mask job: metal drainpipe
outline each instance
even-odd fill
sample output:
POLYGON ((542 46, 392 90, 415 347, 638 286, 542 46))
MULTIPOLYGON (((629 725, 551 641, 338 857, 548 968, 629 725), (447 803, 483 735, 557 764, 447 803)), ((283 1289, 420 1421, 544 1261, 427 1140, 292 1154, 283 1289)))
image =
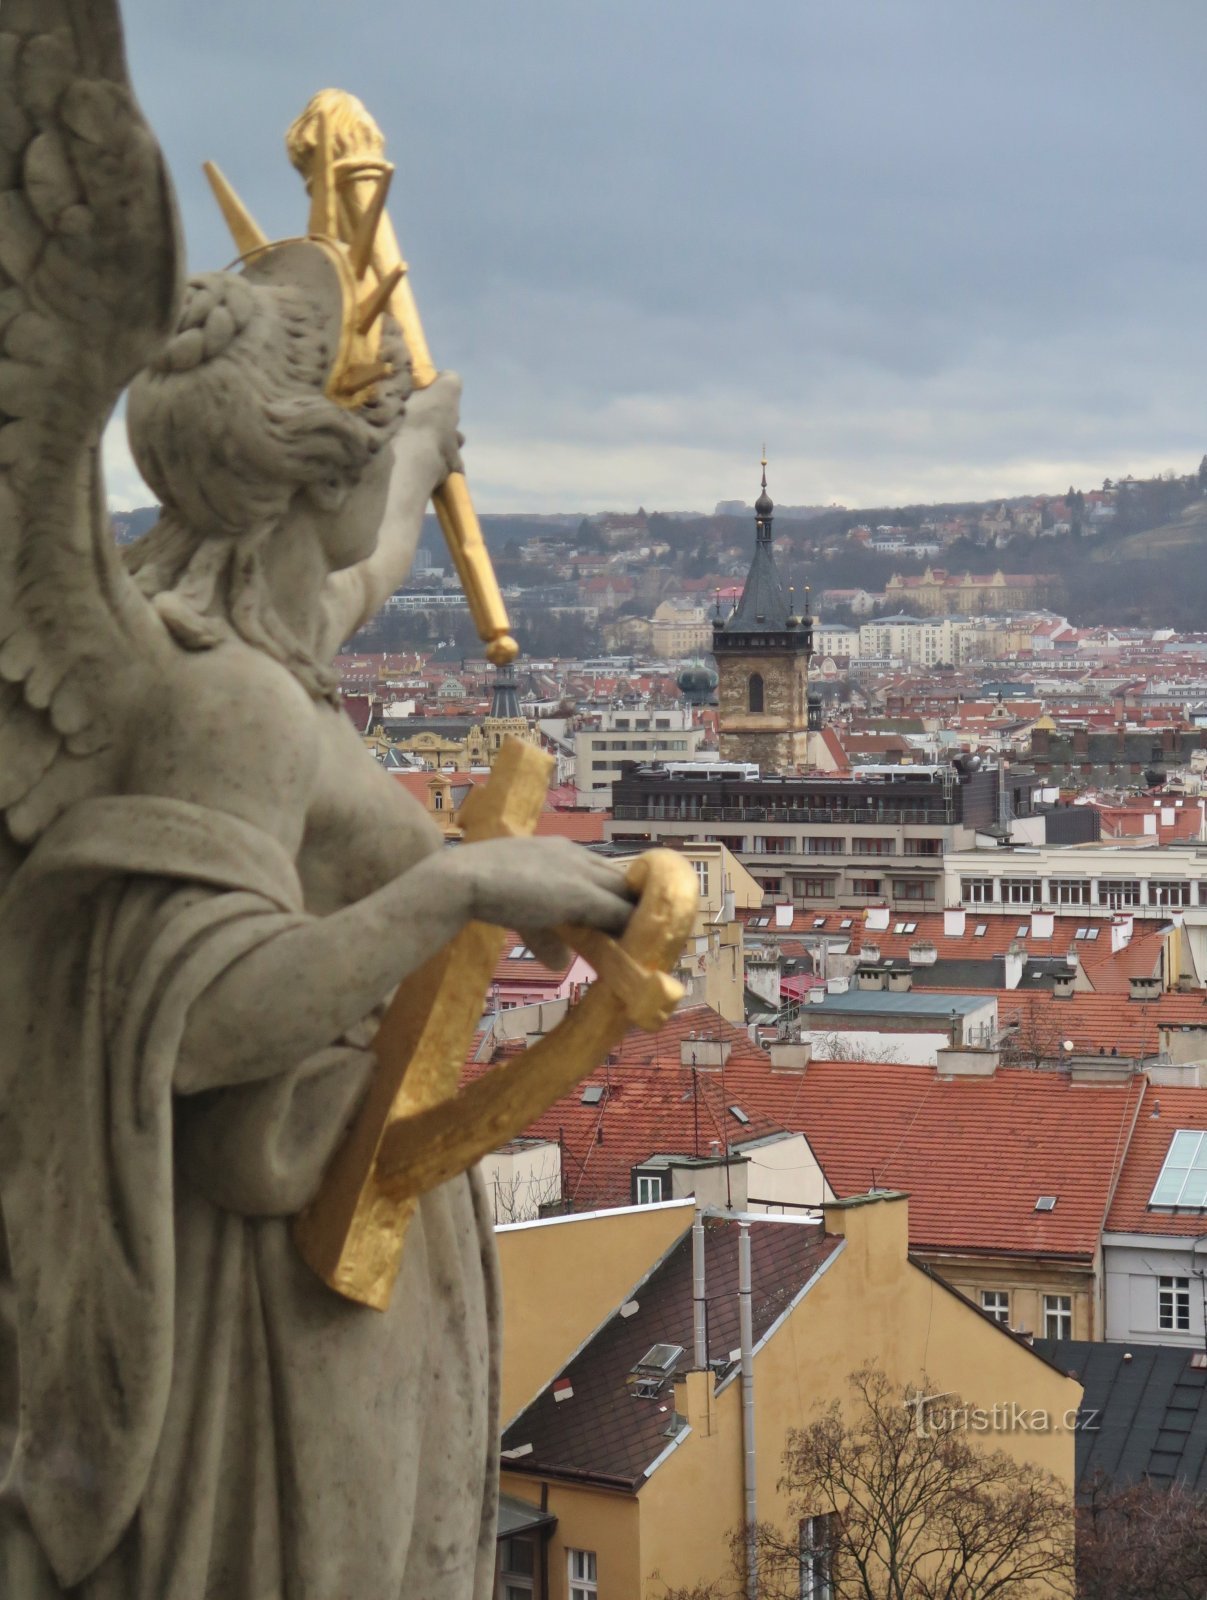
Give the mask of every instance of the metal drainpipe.
POLYGON ((754 1535, 757 1513, 755 1425, 754 1411, 751 1246, 749 1223, 739 1223, 739 1298, 741 1377, 743 1432, 743 1466, 746 1536, 746 1600, 758 1600, 757 1548, 754 1535))
POLYGON ((702 1212, 696 1209, 692 1232, 693 1287, 693 1367, 698 1370, 706 1369, 708 1364, 706 1309, 705 1238, 702 1212))

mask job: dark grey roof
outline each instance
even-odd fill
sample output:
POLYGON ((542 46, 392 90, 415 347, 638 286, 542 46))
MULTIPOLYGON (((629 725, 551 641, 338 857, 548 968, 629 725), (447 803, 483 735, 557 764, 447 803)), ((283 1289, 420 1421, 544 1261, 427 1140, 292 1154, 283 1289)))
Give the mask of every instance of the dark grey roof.
POLYGON ((521 715, 514 674, 510 668, 497 668, 493 690, 490 717, 497 719, 519 719, 521 715))
POLYGON ((737 609, 726 621, 722 633, 738 632, 783 631, 790 613, 787 593, 775 563, 770 542, 757 538, 754 555, 737 609))
POLYGON ((539 1506, 505 1493, 499 1493, 498 1538, 502 1539, 520 1533, 542 1528, 551 1528, 556 1525, 557 1518, 550 1513, 541 1511, 539 1506))
POLYGON ((1034 1350, 1077 1378, 1085 1392, 1076 1439, 1076 1469, 1081 1492, 1100 1476, 1122 1484, 1149 1478, 1165 1484, 1176 1480, 1199 1492, 1207 1490, 1207 1366, 1193 1366, 1194 1349, 1152 1345, 1035 1339, 1034 1350))

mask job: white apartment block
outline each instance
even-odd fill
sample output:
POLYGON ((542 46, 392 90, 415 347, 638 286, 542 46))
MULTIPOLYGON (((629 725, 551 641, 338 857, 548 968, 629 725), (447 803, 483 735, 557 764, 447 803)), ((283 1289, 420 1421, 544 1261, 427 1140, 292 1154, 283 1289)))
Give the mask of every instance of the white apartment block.
POLYGON ((574 735, 576 803, 583 808, 608 809, 612 803, 612 784, 619 777, 622 763, 671 763, 696 761, 708 753, 701 750, 706 730, 694 723, 691 707, 660 708, 640 707, 601 712, 595 720, 597 725, 578 730, 574 735))
POLYGON ((969 620, 953 616, 935 617, 892 616, 861 623, 859 630, 859 657, 888 657, 929 668, 944 663, 955 665, 964 660, 964 636, 970 632, 969 620))
POLYGON ((1020 913, 1058 911, 1086 916, 1087 922, 1125 912, 1135 917, 1180 918, 1195 971, 1207 974, 1207 847, 1193 844, 1161 846, 1102 843, 953 851, 944 859, 944 905, 975 911, 976 907, 1019 908, 1020 913))

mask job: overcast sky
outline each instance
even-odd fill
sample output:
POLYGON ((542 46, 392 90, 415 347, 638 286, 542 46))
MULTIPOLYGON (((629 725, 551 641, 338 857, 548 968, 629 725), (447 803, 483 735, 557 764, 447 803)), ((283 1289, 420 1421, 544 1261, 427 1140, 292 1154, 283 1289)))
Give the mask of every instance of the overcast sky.
MULTIPOLYGON (((192 270, 225 266, 232 252, 198 172, 203 158, 217 159, 271 235, 295 233, 304 214, 299 185, 283 154, 282 131, 315 89, 332 84, 360 94, 384 128, 397 169, 391 205, 436 361, 463 372, 467 471, 480 510, 711 509, 719 498, 752 498, 764 438, 780 503, 876 504, 1090 487, 1107 475, 1196 466, 1207 445, 1206 4, 1201 0, 530 0, 208 0, 125 0, 134 81, 176 178, 192 270)), ((111 498, 122 506, 146 501, 115 425, 109 441, 111 498)))

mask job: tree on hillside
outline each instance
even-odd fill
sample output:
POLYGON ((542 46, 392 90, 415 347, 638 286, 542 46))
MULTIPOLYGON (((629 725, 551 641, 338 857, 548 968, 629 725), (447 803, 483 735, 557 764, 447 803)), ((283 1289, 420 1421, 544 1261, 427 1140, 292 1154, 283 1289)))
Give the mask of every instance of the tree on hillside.
POLYGON ((749 1592, 747 1558, 752 1553, 759 1600, 1072 1600, 1074 1511, 1068 1491, 1055 1476, 980 1442, 992 1414, 970 1408, 952 1393, 925 1398, 936 1386, 923 1377, 921 1390, 899 1391, 879 1368, 868 1365, 849 1375, 850 1404, 831 1403, 805 1428, 792 1432, 783 1459, 782 1487, 789 1499, 791 1533, 766 1522, 732 1536, 733 1574, 689 1588, 667 1589, 663 1600, 740 1600, 749 1592))
POLYGON ((1176 1484, 1165 1486, 1146 1481, 1118 1487, 1106 1482, 1096 1483, 1077 1517, 1077 1600, 1202 1600, 1207 1577, 1207 1498, 1176 1484))

